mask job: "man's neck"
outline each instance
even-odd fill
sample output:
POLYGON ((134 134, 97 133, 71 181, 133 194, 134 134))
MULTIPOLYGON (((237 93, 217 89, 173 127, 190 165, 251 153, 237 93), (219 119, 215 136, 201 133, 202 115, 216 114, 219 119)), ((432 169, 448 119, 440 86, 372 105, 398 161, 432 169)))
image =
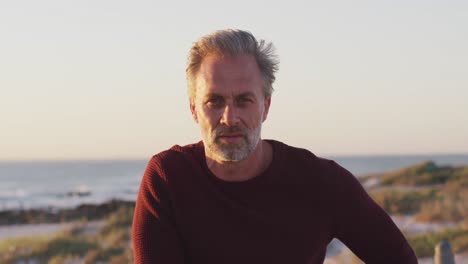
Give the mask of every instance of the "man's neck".
POLYGON ((215 176, 225 181, 230 181, 234 182, 245 181, 255 177, 259 175, 268 168, 272 160, 273 153, 271 144, 261 139, 256 148, 248 158, 244 160, 235 162, 229 161, 223 161, 217 160, 209 155, 205 150, 206 161, 209 169, 212 171, 215 176))

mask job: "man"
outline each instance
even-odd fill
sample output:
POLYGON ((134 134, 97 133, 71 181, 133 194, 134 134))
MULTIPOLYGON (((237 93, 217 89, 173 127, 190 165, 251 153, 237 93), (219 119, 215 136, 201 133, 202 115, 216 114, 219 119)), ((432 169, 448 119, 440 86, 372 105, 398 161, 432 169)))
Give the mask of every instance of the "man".
POLYGON ((132 233, 136 263, 180 264, 185 263, 207 264, 252 263, 323 263, 327 245, 335 237, 343 242, 366 263, 417 263, 414 253, 401 233, 386 213, 370 199, 355 177, 334 162, 317 157, 307 150, 292 147, 278 141, 261 139, 261 128, 268 115, 277 65, 271 44, 256 40, 249 32, 238 30, 224 30, 202 37, 192 48, 188 59, 187 72, 191 112, 194 119, 200 126, 202 141, 186 146, 175 146, 154 156, 149 162, 142 181, 136 205, 132 233))

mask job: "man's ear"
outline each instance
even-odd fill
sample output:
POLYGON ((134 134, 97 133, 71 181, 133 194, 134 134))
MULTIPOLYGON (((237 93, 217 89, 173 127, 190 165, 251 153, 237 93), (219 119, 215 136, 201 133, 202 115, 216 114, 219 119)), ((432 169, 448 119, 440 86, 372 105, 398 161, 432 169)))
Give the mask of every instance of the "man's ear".
POLYGON ((195 103, 193 99, 190 99, 190 108, 192 115, 193 118, 196 123, 198 123, 198 119, 197 114, 195 107, 195 103))
POLYGON ((264 122, 267 118, 271 102, 271 96, 267 96, 269 97, 265 98, 264 103, 264 107, 263 120, 264 122))

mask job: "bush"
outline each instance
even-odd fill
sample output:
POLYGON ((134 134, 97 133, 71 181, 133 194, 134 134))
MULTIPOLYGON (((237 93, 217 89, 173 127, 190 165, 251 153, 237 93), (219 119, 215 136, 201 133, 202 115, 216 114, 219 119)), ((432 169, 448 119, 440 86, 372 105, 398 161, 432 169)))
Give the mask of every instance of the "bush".
POLYGON ((83 256, 89 251, 97 248, 97 244, 95 242, 91 242, 82 238, 78 237, 60 237, 51 241, 47 244, 47 248, 42 254, 46 256, 67 255, 67 254, 83 256))
POLYGON ((424 257, 433 256, 435 247, 440 241, 445 240, 449 240, 455 253, 459 253, 465 250, 467 246, 468 242, 468 230, 463 227, 459 227, 436 232, 432 232, 432 233, 416 235, 407 237, 408 241, 418 257, 424 257))
POLYGON ((432 161, 426 161, 421 163, 392 172, 383 174, 382 179, 382 185, 403 185, 407 186, 428 185, 443 184, 451 180, 456 180, 461 172, 466 169, 462 167, 460 168, 445 166, 438 166, 432 161))
POLYGON ((468 219, 468 198, 468 188, 465 182, 455 181, 445 185, 437 194, 437 198, 426 201, 422 204, 421 209, 415 216, 418 221, 449 221, 456 222, 466 220, 468 219))
POLYGON ((421 208, 421 207, 425 202, 429 201, 435 197, 436 191, 432 189, 428 189, 415 191, 406 191, 390 189, 385 189, 381 190, 370 191, 370 196, 386 211, 391 214, 412 214, 418 212, 421 208))
MULTIPOLYGON (((65 263, 133 263, 133 256, 131 249, 130 235, 133 216, 134 204, 125 202, 121 203, 117 202, 111 202, 110 205, 102 205, 95 207, 82 207, 76 210, 80 212, 84 212, 85 220, 91 211, 98 207, 106 209, 108 213, 106 222, 97 235, 83 233, 87 221, 79 223, 72 229, 49 236, 9 239, 0 241, 0 263, 5 264, 11 264, 21 262, 35 261, 33 263, 50 263, 54 264, 65 263)), ((76 216, 75 219, 82 219, 79 213, 75 211, 69 214, 76 216)), ((100 217, 104 214, 101 212, 100 217)))

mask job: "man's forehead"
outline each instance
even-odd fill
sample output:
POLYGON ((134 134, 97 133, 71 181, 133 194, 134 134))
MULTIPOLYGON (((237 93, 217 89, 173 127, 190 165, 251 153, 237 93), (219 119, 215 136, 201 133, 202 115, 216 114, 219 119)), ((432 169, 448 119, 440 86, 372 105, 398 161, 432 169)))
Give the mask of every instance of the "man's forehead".
POLYGON ((231 96, 235 96, 251 94, 262 93, 263 81, 258 67, 254 57, 249 55, 229 56, 213 56, 215 55, 204 58, 196 77, 196 93, 200 97, 205 97, 211 95, 219 95, 224 97, 231 96))
POLYGON ((259 68, 257 64, 256 60, 253 56, 249 55, 244 55, 232 56, 228 55, 224 56, 216 55, 209 55, 203 59, 200 66, 199 73, 203 74, 206 77, 214 77, 226 75, 225 77, 242 74, 245 75, 249 75, 259 73, 259 68))

